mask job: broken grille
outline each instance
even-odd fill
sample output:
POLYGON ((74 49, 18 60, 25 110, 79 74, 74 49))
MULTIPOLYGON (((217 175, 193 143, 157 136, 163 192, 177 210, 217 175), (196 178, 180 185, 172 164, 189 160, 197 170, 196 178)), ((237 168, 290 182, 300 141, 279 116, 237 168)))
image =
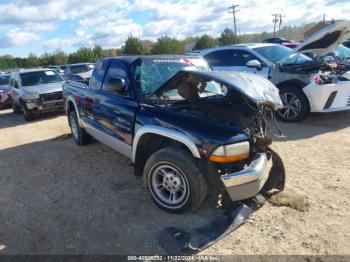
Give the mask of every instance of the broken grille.
POLYGON ((41 99, 43 102, 54 101, 61 100, 63 98, 62 93, 61 91, 59 92, 44 94, 41 95, 41 99))

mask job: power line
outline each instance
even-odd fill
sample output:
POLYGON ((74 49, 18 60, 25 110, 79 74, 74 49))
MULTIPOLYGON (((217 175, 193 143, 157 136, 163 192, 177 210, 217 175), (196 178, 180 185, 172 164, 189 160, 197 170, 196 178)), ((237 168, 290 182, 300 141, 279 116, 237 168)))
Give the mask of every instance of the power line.
POLYGON ((236 13, 240 11, 241 10, 236 10, 236 8, 240 5, 235 5, 233 4, 232 6, 227 9, 231 10, 227 13, 232 13, 233 15, 234 29, 235 39, 235 43, 236 41, 237 33, 236 18, 236 13))

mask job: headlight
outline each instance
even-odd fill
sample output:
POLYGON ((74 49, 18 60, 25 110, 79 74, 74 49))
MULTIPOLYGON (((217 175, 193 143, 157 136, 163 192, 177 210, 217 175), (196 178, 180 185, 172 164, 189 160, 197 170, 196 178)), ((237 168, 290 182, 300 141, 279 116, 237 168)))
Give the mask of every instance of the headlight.
POLYGON ((240 161, 245 160, 249 158, 249 153, 250 149, 249 142, 240 142, 242 143, 238 143, 229 145, 221 146, 214 150, 214 151, 210 157, 210 160, 214 162, 221 163, 227 163, 240 161))
POLYGON ((24 95, 23 99, 26 100, 32 100, 39 99, 40 95, 39 97, 39 94, 34 94, 36 93, 32 94, 28 94, 24 95))

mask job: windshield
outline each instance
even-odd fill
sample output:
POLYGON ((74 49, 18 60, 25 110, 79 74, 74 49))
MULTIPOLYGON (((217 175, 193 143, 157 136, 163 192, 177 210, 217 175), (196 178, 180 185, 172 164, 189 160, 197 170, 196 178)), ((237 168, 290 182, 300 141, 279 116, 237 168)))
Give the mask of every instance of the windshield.
POLYGON ((155 59, 151 61, 144 61, 139 65, 136 66, 133 72, 136 82, 142 96, 147 96, 151 94, 159 87, 168 80, 174 75, 181 70, 193 70, 206 71, 210 70, 208 64, 202 59, 155 59))
POLYGON ((48 70, 44 71, 38 71, 25 73, 21 73, 20 75, 22 86, 31 86, 45 84, 50 83, 54 83, 64 81, 63 79, 56 71, 52 70, 48 70))
POLYGON ((350 49, 342 45, 340 45, 334 50, 334 54, 338 57, 343 58, 343 59, 350 58, 350 49))
POLYGON ((262 56, 275 64, 281 64, 279 63, 288 64, 300 64, 311 61, 313 60, 304 55, 299 53, 292 53, 292 49, 279 45, 272 45, 274 46, 269 46, 254 48, 255 51, 262 56))
POLYGON ((92 64, 85 64, 83 65, 79 65, 71 66, 70 71, 71 74, 77 74, 87 72, 93 69, 94 69, 94 65, 92 64))
POLYGON ((8 85, 9 83, 9 76, 7 75, 3 76, 0 76, 0 83, 1 87, 3 85, 8 85))

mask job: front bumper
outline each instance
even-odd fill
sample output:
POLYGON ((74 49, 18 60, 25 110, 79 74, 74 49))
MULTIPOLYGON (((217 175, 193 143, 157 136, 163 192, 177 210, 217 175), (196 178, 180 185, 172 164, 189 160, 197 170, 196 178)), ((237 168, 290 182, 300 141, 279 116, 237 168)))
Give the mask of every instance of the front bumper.
POLYGON ((63 99, 61 100, 57 100, 45 102, 41 102, 40 100, 36 102, 35 102, 29 101, 31 102, 26 101, 26 105, 29 110, 35 110, 47 112, 54 111, 63 110, 64 108, 64 101, 63 99))
POLYGON ((310 112, 335 112, 339 111, 350 110, 350 81, 339 81, 335 83, 318 85, 314 83, 308 84, 310 85, 305 86, 303 90, 307 97, 309 101, 310 105, 310 112))
POLYGON ((257 156, 246 169, 238 172, 224 175, 221 176, 221 180, 225 187, 232 201, 237 201, 250 198, 258 194, 265 184, 269 177, 269 175, 272 165, 272 161, 268 159, 267 155, 264 153, 256 155, 257 156))

